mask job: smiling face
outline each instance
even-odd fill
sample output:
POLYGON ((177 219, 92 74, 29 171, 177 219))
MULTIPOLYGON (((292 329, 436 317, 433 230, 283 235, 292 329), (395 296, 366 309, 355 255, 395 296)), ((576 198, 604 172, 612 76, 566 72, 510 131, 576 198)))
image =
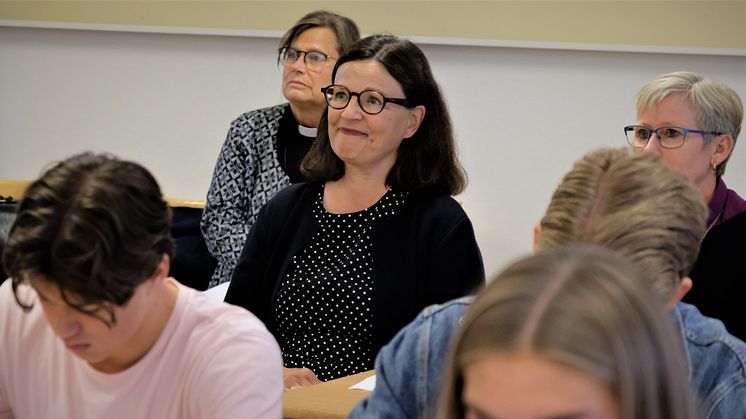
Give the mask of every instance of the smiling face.
MULTIPOLYGON (((305 55, 301 53, 295 62, 285 65, 283 71, 283 95, 292 105, 301 108, 313 108, 320 112, 326 105, 324 96, 319 89, 331 84, 331 73, 336 60, 329 58, 320 71, 310 71, 304 63, 305 55)), ((337 37, 331 29, 324 27, 316 27, 305 30, 290 44, 291 48, 301 51, 317 51, 334 58, 338 57, 337 46, 337 37)))
MULTIPOLYGON (((382 112, 372 115, 363 112, 359 105, 357 96, 353 96, 347 106, 342 109, 328 108, 328 132, 331 147, 336 155, 345 163, 346 170, 353 169, 385 177, 396 161, 398 148, 403 140, 414 135, 426 113, 423 105, 411 108, 387 102, 382 112)), ((394 79, 380 62, 370 59, 359 61, 351 61, 343 64, 338 68, 334 84, 343 86, 353 93, 357 93, 367 90, 375 90, 387 98, 406 98, 401 85, 394 79)))
MULTIPOLYGON (((725 158, 717 155, 719 138, 706 144, 702 134, 689 133, 681 147, 670 149, 661 147, 656 134, 652 137, 646 146, 637 150, 654 153, 660 156, 663 163, 684 175, 698 186, 706 200, 710 199, 715 187, 716 177, 712 167, 712 162, 719 163, 725 158)), ((691 129, 704 130, 696 121, 694 113, 683 95, 675 94, 665 98, 657 105, 650 106, 638 115, 636 124, 653 129, 665 126, 676 126, 691 129)))
POLYGON ((617 399, 603 382, 595 377, 562 364, 551 361, 532 352, 513 352, 488 355, 468 365, 463 371, 464 383, 462 398, 465 408, 465 418, 472 419, 616 419, 622 417, 617 399))
MULTIPOLYGON (((153 326, 163 320, 154 314, 163 306, 158 303, 159 286, 170 286, 170 283, 150 279, 138 286, 130 300, 123 306, 111 305, 117 321, 109 327, 102 320, 110 320, 109 312, 102 306, 82 306, 86 310, 95 310, 92 315, 83 313, 68 305, 63 298, 57 285, 45 279, 39 278, 32 281, 32 285, 36 292, 48 324, 57 337, 61 339, 68 350, 98 370, 105 372, 116 372, 127 368, 137 362, 154 344, 160 333, 153 334, 153 326)), ((74 295, 66 295, 71 303, 77 303, 81 300, 74 295)))

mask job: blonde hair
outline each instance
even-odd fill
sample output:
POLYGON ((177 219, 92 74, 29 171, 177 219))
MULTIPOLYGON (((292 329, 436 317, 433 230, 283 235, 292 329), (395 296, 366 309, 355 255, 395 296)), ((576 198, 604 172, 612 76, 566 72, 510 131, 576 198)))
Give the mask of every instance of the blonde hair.
POLYGON ((630 154, 627 149, 601 149, 587 154, 577 161, 556 189, 541 223, 537 243, 543 250, 575 243, 602 245, 618 252, 627 258, 650 277, 661 298, 667 300, 671 297, 682 279, 689 273, 698 255, 700 239, 704 233, 707 209, 699 190, 682 175, 660 163, 659 157, 651 153, 630 154))
POLYGON ((462 372, 469 364, 491 354, 528 350, 547 359, 564 364, 598 378, 605 383, 618 400, 623 419, 694 418, 696 414, 687 374, 686 363, 670 319, 661 304, 655 299, 643 274, 625 260, 608 250, 596 247, 568 247, 542 252, 516 262, 501 273, 480 293, 465 316, 449 357, 439 412, 441 418, 462 418, 465 409, 461 400, 464 382, 462 372))
MULTIPOLYGON (((743 118, 743 106, 740 98, 734 90, 719 81, 707 79, 695 73, 679 71, 661 75, 642 87, 637 96, 637 115, 639 116, 651 107, 656 106, 667 97, 674 95, 682 95, 688 103, 701 130, 731 135, 735 144, 740 131, 743 118)), ((717 176, 723 176, 729 156, 716 169, 717 176)), ((705 142, 709 142, 714 138, 710 135, 705 135, 705 142)))

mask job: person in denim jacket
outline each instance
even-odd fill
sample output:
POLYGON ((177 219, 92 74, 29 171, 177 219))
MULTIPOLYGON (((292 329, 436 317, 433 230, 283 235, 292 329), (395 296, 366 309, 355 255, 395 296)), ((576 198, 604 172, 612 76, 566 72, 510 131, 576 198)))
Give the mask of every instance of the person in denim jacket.
POLYGON ((597 246, 577 245, 541 251, 512 263, 498 274, 474 299, 455 334, 445 369, 438 411, 438 419, 556 418, 617 419, 699 419, 693 392, 687 380, 688 368, 684 352, 669 350, 678 346, 678 334, 646 275, 627 259, 611 250, 597 246))
MULTIPOLYGON (((689 361, 689 377, 703 418, 746 418, 746 344, 728 333, 721 321, 703 316, 694 306, 679 301, 693 284, 687 275, 697 257, 707 211, 701 196, 695 186, 660 163, 658 158, 650 154, 630 156, 627 151, 606 149, 589 153, 577 162, 556 190, 545 215, 535 230, 535 248, 548 249, 576 243, 599 244, 619 252, 633 262, 650 277, 664 304, 670 309, 672 319, 681 337, 682 347, 670 349, 685 352, 689 361)), ((374 392, 355 406, 349 418, 435 418, 446 355, 455 330, 473 298, 466 297, 425 309, 388 344, 381 349, 375 361, 377 380, 374 392)))

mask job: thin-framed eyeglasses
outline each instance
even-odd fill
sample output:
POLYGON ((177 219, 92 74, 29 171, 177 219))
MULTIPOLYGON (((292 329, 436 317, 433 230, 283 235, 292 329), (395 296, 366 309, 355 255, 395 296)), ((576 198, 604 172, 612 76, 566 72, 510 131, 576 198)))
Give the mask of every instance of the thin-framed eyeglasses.
POLYGON ((361 92, 352 92, 344 86, 338 85, 331 85, 321 89, 321 91, 324 95, 329 106, 334 109, 345 109, 351 100, 352 96, 357 96, 358 103, 363 112, 371 115, 375 115, 381 113, 387 103, 392 103, 409 108, 413 107, 408 100, 403 98, 388 98, 379 92, 374 90, 365 90, 361 92))
POLYGON ((284 65, 288 65, 296 62, 301 54, 303 54, 303 61, 305 65, 309 70, 320 71, 329 60, 335 60, 338 58, 330 56, 318 51, 305 51, 299 50, 289 47, 284 47, 279 50, 279 62, 284 65))
POLYGON ((657 128, 653 128, 637 125, 624 126, 624 132, 628 143, 633 147, 638 148, 642 148, 646 146, 654 133, 661 147, 669 149, 677 148, 682 146, 686 138, 689 133, 701 134, 704 138, 705 135, 720 135, 723 133, 708 131, 698 130, 675 126, 665 126, 657 128))

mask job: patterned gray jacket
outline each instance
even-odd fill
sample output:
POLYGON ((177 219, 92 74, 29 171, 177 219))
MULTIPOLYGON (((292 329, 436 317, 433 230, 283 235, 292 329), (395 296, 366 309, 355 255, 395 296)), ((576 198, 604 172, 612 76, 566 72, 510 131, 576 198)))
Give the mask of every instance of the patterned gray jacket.
POLYGON ((252 226, 261 207, 279 191, 290 184, 290 180, 280 164, 277 154, 277 136, 280 120, 289 107, 287 103, 248 112, 241 115, 232 122, 215 167, 201 222, 201 229, 208 249, 219 262, 208 287, 211 287, 230 280, 234 268, 252 226))

